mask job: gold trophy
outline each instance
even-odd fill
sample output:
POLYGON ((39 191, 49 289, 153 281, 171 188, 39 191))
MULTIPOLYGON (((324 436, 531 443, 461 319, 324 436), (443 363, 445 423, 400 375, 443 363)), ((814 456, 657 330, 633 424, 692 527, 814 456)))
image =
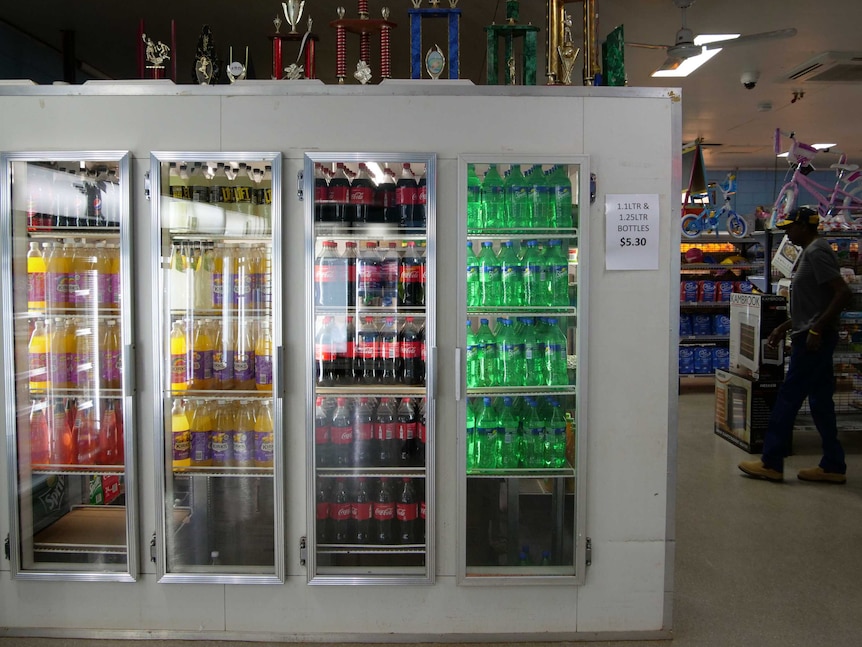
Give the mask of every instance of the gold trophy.
POLYGON ((299 34, 296 28, 301 18, 304 7, 304 0, 287 0, 286 2, 282 2, 283 10, 287 21, 291 28, 289 34, 299 34))

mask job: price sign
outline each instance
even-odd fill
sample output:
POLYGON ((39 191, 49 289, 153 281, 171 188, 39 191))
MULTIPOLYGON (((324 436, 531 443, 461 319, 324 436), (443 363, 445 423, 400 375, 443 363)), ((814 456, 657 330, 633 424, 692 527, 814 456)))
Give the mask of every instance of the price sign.
POLYGON ((659 194, 608 194, 605 199, 606 227, 606 270, 658 270, 659 248, 659 194))

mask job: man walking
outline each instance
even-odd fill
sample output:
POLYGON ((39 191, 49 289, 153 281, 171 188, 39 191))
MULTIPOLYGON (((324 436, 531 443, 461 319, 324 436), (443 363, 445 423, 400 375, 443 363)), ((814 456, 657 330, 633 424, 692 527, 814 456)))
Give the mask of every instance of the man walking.
POLYGON ((788 370, 769 420, 761 460, 741 461, 738 466, 748 476, 775 482, 783 482, 783 462, 789 448, 796 416, 804 400, 808 397, 811 414, 822 441, 823 456, 818 466, 799 470, 799 480, 840 484, 846 481, 846 466, 843 448, 838 440, 833 396, 834 388, 833 355, 838 339, 838 326, 840 313, 850 301, 852 294, 841 275, 837 258, 829 243, 818 236, 819 214, 806 206, 790 211, 776 226, 784 229, 790 242, 803 248, 791 282, 790 319, 779 325, 770 333, 767 342, 771 348, 782 342, 789 329, 791 333, 791 352, 788 370))

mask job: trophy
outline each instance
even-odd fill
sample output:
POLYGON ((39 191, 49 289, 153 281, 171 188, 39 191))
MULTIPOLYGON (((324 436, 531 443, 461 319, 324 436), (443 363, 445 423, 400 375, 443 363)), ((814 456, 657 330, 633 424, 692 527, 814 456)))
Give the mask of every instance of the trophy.
MULTIPOLYGON (((413 8, 408 10, 410 25, 411 79, 418 79, 422 77, 422 22, 426 19, 432 19, 441 18, 446 19, 448 26, 448 50, 449 66, 448 79, 459 79, 459 31, 461 10, 456 8, 458 0, 449 0, 449 8, 443 8, 439 6, 439 0, 430 0, 430 8, 421 8, 422 0, 412 0, 413 8)), ((429 50, 425 57, 425 69, 432 78, 438 78, 442 73, 446 60, 439 47, 435 45, 436 50, 429 50), (432 60, 431 65, 436 68, 439 64, 440 70, 435 75, 429 66, 429 55, 432 60)))
POLYGON ((163 63, 165 59, 170 59, 170 48, 159 40, 157 44, 144 33, 142 39, 146 46, 145 55, 147 63, 146 69, 152 70, 153 79, 159 79, 164 78, 164 67, 163 63))
POLYGON ((229 49, 229 56, 230 62, 225 70, 231 83, 245 79, 248 71, 248 46, 246 46, 245 59, 245 63, 234 60, 233 56, 232 45, 229 49))
POLYGON ((198 41, 193 70, 193 81, 199 84, 215 84, 219 81, 221 70, 221 62, 217 56, 212 41, 212 34, 209 25, 204 25, 198 41))
POLYGON ((435 44, 435 48, 429 50, 425 57, 425 66, 429 76, 434 80, 438 80, 445 66, 446 60, 440 47, 435 44))
POLYGON ((498 83, 498 66, 500 62, 498 43, 498 37, 504 38, 505 48, 503 61, 507 67, 505 75, 505 84, 512 84, 517 83, 514 39, 523 39, 520 66, 523 70, 523 85, 536 85, 536 59, 537 33, 539 28, 530 24, 524 25, 518 23, 519 15, 519 0, 506 0, 506 23, 499 25, 493 24, 485 28, 487 40, 487 84, 494 85, 498 83))
POLYGON ((298 33, 296 28, 302 15, 304 7, 304 0, 287 0, 287 2, 282 2, 283 11, 286 19, 291 28, 289 34, 296 34, 298 33))
POLYGON ((395 27, 395 23, 389 22, 389 7, 383 7, 381 13, 382 19, 371 18, 368 9, 368 0, 357 0, 358 8, 358 18, 345 18, 346 10, 341 6, 337 7, 338 19, 330 22, 330 27, 336 28, 336 75, 339 84, 343 84, 347 75, 346 53, 348 33, 357 34, 359 38, 359 65, 354 76, 364 84, 370 77, 370 70, 365 70, 361 65, 367 67, 367 63, 370 59, 371 47, 371 34, 380 33, 380 75, 383 80, 391 77, 390 43, 391 35, 391 29, 395 27))
POLYGON ((564 12, 563 26, 564 24, 563 37, 563 43, 557 48, 562 68, 562 73, 559 80, 564 85, 572 85, 572 72, 575 62, 580 50, 573 45, 571 29, 572 25, 572 18, 570 14, 564 12))

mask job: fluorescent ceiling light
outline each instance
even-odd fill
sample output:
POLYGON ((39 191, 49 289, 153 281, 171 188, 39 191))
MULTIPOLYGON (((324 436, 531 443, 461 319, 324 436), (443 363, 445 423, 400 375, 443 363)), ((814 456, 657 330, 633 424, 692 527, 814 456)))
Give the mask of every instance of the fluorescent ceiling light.
MULTIPOLYGON (((838 145, 835 143, 816 143, 810 146, 817 150, 828 150, 838 145)), ((787 158, 789 155, 789 151, 786 151, 777 155, 778 158, 787 158)))
MULTIPOLYGON (((701 54, 684 59, 681 62, 675 69, 669 70, 658 70, 652 73, 651 77, 686 77, 697 69, 721 51, 721 48, 713 49, 702 49, 701 54)), ((693 41, 695 45, 703 46, 711 42, 729 40, 740 37, 740 34, 705 34, 695 37, 693 41)))

